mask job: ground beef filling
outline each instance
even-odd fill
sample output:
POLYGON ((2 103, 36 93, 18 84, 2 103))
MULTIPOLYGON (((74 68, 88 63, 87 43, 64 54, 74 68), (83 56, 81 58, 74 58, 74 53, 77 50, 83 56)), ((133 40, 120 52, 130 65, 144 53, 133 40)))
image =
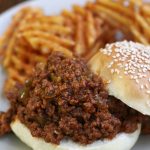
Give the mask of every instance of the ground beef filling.
POLYGON ((142 134, 150 134, 150 117, 148 116, 144 116, 142 119, 142 134))
POLYGON ((4 136, 3 135, 10 132, 11 130, 10 125, 12 116, 11 109, 6 113, 2 112, 0 112, 0 136, 4 136))
POLYGON ((108 94, 104 88, 104 84, 100 78, 92 74, 82 59, 74 58, 73 59, 64 57, 63 54, 55 53, 51 54, 46 65, 39 64, 36 68, 36 70, 31 80, 28 80, 23 88, 19 87, 19 92, 10 93, 8 96, 14 109, 13 111, 18 117, 20 121, 24 124, 30 129, 31 133, 34 137, 41 137, 47 142, 59 144, 61 140, 66 139, 70 139, 76 142, 83 144, 89 144, 97 140, 106 138, 111 139, 116 136, 119 132, 133 133, 137 128, 137 124, 139 120, 137 118, 137 112, 132 110, 124 104, 116 99, 112 97, 108 96, 108 94))

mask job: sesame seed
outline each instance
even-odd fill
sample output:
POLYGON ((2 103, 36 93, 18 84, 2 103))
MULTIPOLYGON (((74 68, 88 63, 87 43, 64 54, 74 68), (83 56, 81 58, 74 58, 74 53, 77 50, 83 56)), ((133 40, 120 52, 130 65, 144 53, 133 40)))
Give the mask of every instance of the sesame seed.
POLYGON ((143 69, 144 74, 147 70, 146 68, 143 68, 143 69))
POLYGON ((120 76, 118 77, 121 79, 124 77, 120 76))
POLYGON ((114 73, 114 69, 111 69, 111 73, 113 74, 114 73))
POLYGON ((148 94, 150 94, 150 91, 149 90, 145 92, 148 94))
POLYGON ((114 73, 115 71, 118 75, 120 71, 118 69, 114 69, 114 73))
POLYGON ((120 57, 120 54, 118 53, 117 52, 116 57, 120 57))
POLYGON ((145 87, 148 88, 148 86, 149 85, 145 84, 145 87))
POLYGON ((142 85, 139 87, 142 89, 145 87, 142 85))
POLYGON ((139 77, 135 76, 134 75, 133 79, 137 79, 139 77))
POLYGON ((123 73, 127 75, 129 73, 126 71, 123 73))
POLYGON ((136 83, 139 83, 139 80, 136 79, 136 83))

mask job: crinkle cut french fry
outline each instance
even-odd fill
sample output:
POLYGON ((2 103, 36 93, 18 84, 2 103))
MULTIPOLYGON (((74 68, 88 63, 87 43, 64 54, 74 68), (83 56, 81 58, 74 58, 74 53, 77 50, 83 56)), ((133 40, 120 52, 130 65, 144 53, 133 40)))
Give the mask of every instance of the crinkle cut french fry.
POLYGON ((125 0, 116 0, 116 3, 118 3, 122 5, 124 5, 125 0))
POLYGON ((131 31, 133 34, 135 38, 135 40, 144 44, 147 45, 149 44, 147 39, 144 37, 142 35, 134 26, 130 26, 131 31))
POLYGON ((63 25, 64 23, 64 17, 60 16, 39 16, 41 17, 37 18, 37 21, 41 24, 47 23, 48 24, 52 24, 63 25))
POLYGON ((150 4, 149 3, 147 4, 143 4, 141 7, 141 11, 144 16, 150 17, 150 4))
POLYGON ((74 21, 76 17, 74 13, 70 12, 67 10, 63 10, 62 13, 62 15, 71 19, 74 21))
POLYGON ((126 7, 121 7, 123 6, 118 3, 116 3, 111 0, 97 0, 97 3, 101 5, 105 6, 110 9, 116 11, 114 12, 118 11, 116 12, 120 13, 124 15, 132 18, 133 17, 132 13, 134 13, 126 7))
POLYGON ((135 6, 140 7, 141 7, 142 3, 143 5, 143 0, 130 0, 129 3, 130 4, 134 7, 137 7, 135 6))
POLYGON ((3 47, 3 39, 4 41, 3 37, 0 37, 0 57, 3 57, 4 53, 4 51, 2 47, 3 47))
POLYGON ((15 49, 17 57, 18 57, 23 61, 27 62, 32 65, 33 63, 33 66, 36 65, 37 62, 45 62, 46 60, 46 56, 41 55, 34 53, 34 51, 33 50, 29 50, 29 47, 27 52, 26 48, 22 47, 19 46, 19 45, 15 47, 15 49))
POLYGON ((54 34, 67 35, 72 33, 72 30, 68 27, 53 24, 47 25, 49 24, 42 24, 42 25, 38 23, 34 23, 30 24, 27 24, 21 28, 21 32, 27 31, 30 30, 34 31, 32 30, 36 31, 38 30, 47 32, 51 34, 54 34))
MULTIPOLYGON (((103 29, 104 21, 101 17, 97 16, 96 16, 94 20, 96 32, 97 35, 95 36, 99 37, 101 34, 103 29)), ((101 38, 101 40, 102 40, 102 39, 101 38)))
POLYGON ((6 78, 9 78, 5 80, 4 87, 3 86, 4 90, 4 93, 8 93, 8 90, 9 92, 12 88, 13 87, 14 87, 16 83, 16 79, 14 79, 9 76, 6 78))
POLYGON ((98 14, 102 12, 106 13, 106 14, 114 19, 123 25, 129 26, 130 25, 133 23, 130 19, 124 16, 124 17, 119 13, 115 12, 112 10, 110 10, 110 9, 100 5, 90 4, 89 7, 89 9, 93 10, 94 12, 98 14))
POLYGON ((73 8, 75 15, 77 13, 81 15, 81 16, 85 16, 86 15, 86 11, 83 7, 76 5, 74 5, 73 8))
POLYGON ((74 33, 75 28, 75 24, 73 20, 67 17, 65 17, 65 24, 64 22, 65 27, 66 27, 72 32, 68 34, 70 38, 71 36, 72 40, 74 38, 72 37, 74 33))
POLYGON ((20 74, 22 73, 18 72, 18 70, 15 70, 11 68, 8 68, 7 72, 9 73, 9 78, 12 79, 16 80, 21 83, 23 83, 25 81, 26 77, 20 74))
POLYGON ((150 18, 146 18, 146 20, 150 27, 150 18))
POLYGON ((138 25, 139 23, 140 25, 146 34, 147 37, 150 38, 150 27, 148 23, 146 21, 144 17, 143 19, 143 15, 142 17, 139 13, 135 13, 135 17, 137 21, 138 25))
POLYGON ((88 47, 90 48, 94 43, 97 38, 97 31, 95 27, 94 17, 92 13, 89 11, 87 11, 86 14, 86 23, 85 27, 86 25, 85 30, 86 30, 85 35, 88 47))
POLYGON ((76 33, 75 38, 75 43, 76 41, 75 49, 75 53, 80 56, 81 55, 83 55, 85 53, 86 49, 84 36, 85 32, 84 33, 85 26, 84 21, 81 15, 77 14, 76 15, 76 28, 75 35, 76 33))
POLYGON ((86 56, 85 57, 85 58, 87 61, 91 59, 89 58, 92 58, 92 55, 93 57, 95 53, 96 55, 96 53, 100 48, 104 46, 104 43, 103 43, 98 39, 91 49, 89 53, 88 52, 86 56))
POLYGON ((12 56, 12 63, 14 64, 14 68, 15 68, 20 71, 25 70, 28 75, 30 75, 32 72, 32 68, 29 64, 25 63, 22 61, 21 60, 21 59, 15 56, 12 56))
POLYGON ((52 41, 56 42, 61 45, 67 47, 71 47, 75 45, 75 42, 72 40, 67 39, 59 37, 55 35, 49 34, 45 32, 39 31, 26 31, 28 32, 23 32, 21 36, 24 36, 26 39, 27 40, 31 38, 36 37, 51 41, 54 42, 52 41))
POLYGON ((108 15, 104 13, 101 13, 97 15, 102 18, 107 24, 114 27, 118 28, 122 25, 118 22, 117 22, 112 18, 108 16, 106 16, 108 15))
POLYGON ((57 43, 53 42, 47 40, 34 37, 35 38, 31 38, 30 37, 29 42, 34 49, 38 51, 39 51, 40 48, 42 54, 49 54, 53 51, 57 51, 64 52, 67 56, 71 57, 72 56, 72 52, 68 49, 61 46, 57 43))

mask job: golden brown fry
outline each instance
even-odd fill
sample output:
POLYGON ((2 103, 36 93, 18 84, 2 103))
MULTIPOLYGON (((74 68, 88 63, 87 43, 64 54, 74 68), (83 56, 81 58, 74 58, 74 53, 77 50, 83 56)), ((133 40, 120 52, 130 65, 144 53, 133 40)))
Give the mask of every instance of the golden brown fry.
POLYGON ((116 3, 123 5, 124 5, 125 0, 116 0, 116 3))
POLYGON ((15 13, 17 14, 13 17, 12 22, 9 27, 7 31, 4 33, 4 38, 5 36, 9 38, 10 38, 10 35, 11 37, 13 33, 17 28, 20 23, 20 22, 26 15, 27 14, 31 12, 32 11, 30 7, 25 8, 21 9, 18 13, 15 13))
POLYGON ((147 37, 150 38, 150 27, 148 23, 146 22, 145 18, 142 17, 139 13, 135 13, 135 17, 137 21, 137 23, 141 26, 143 30, 146 34, 147 37))
POLYGON ((4 84, 4 93, 8 93, 8 91, 9 91, 14 87, 16 83, 16 79, 12 79, 10 76, 7 77, 8 79, 7 78, 4 84))
POLYGON ((124 16, 123 16, 119 13, 115 12, 112 10, 110 10, 110 9, 100 5, 91 4, 88 6, 89 8, 90 9, 94 12, 98 14, 102 13, 100 12, 106 13, 106 14, 114 19, 123 25, 130 26, 133 22, 128 18, 124 16))
POLYGON ((67 56, 72 57, 72 52, 68 49, 61 46, 57 43, 53 42, 47 40, 34 37, 35 38, 31 38, 30 37, 29 42, 33 48, 37 51, 41 51, 42 54, 49 54, 53 51, 57 51, 65 53, 67 56))
MULTIPOLYGON (((101 34, 103 29, 104 21, 101 17, 97 16, 99 17, 95 17, 94 21, 95 23, 96 34, 98 34, 95 36, 99 37, 101 34)), ((102 38, 101 40, 103 40, 102 38)))
POLYGON ((41 16, 38 18, 37 19, 38 22, 42 24, 44 23, 51 24, 63 25, 64 23, 64 17, 60 16, 43 16, 45 15, 41 16))
POLYGON ((77 5, 75 5, 74 4, 73 9, 76 15, 76 13, 78 13, 82 16, 85 16, 86 12, 85 8, 82 7, 77 5))
POLYGON ((143 2, 142 0, 129 0, 129 2, 134 8, 134 6, 138 6, 138 7, 142 6, 143 2))
POLYGON ((51 25, 47 24, 42 24, 42 25, 38 23, 33 23, 29 24, 25 24, 27 25, 21 27, 20 32, 29 31, 27 30, 35 31, 39 30, 47 32, 53 34, 67 35, 72 33, 72 30, 68 27, 58 25, 50 24, 51 25))
POLYGON ((144 43, 142 44, 148 45, 149 44, 147 39, 137 30, 139 29, 137 29, 132 25, 131 27, 130 25, 130 29, 133 34, 135 38, 135 40, 137 40, 139 42, 144 43))
POLYGON ((124 7, 118 3, 116 2, 112 2, 112 0, 97 0, 97 3, 100 5, 102 5, 110 9, 110 10, 114 10, 116 12, 123 14, 125 16, 131 17, 132 19, 133 15, 133 12, 126 7, 124 7))
POLYGON ((3 43, 3 39, 4 41, 3 37, 0 37, 0 56, 1 58, 4 54, 4 50, 2 49, 3 43))
POLYGON ((147 23, 148 21, 149 27, 150 25, 150 18, 146 18, 147 23))
MULTIPOLYGON (((19 71, 25 70, 28 75, 30 75, 32 72, 32 66, 30 66, 30 65, 25 63, 19 58, 17 58, 14 54, 11 59, 13 64, 14 64, 14 68, 18 70, 19 71)), ((8 66, 8 68, 9 68, 9 67, 8 66)))
POLYGON ((45 32, 40 31, 36 30, 38 31, 28 31, 24 32, 19 36, 24 36, 25 37, 27 41, 31 39, 30 38, 36 37, 40 38, 54 42, 55 42, 63 46, 67 47, 71 47, 75 45, 75 42, 71 40, 64 38, 59 37, 55 35, 50 34, 45 32))
POLYGON ((144 16, 150 17, 150 4, 143 4, 141 7, 141 11, 144 16))
POLYGON ((75 28, 75 24, 73 20, 67 17, 65 17, 65 27, 70 28, 70 30, 73 32, 70 34, 68 34, 68 36, 71 35, 70 36, 72 39, 73 40, 72 36, 73 38, 72 34, 73 36, 75 28))
POLYGON ((30 64, 32 65, 33 63, 33 66, 39 62, 45 62, 46 60, 46 56, 41 55, 34 53, 34 51, 29 50, 29 49, 28 47, 28 52, 25 47, 16 46, 15 49, 17 57, 19 57, 21 60, 26 62, 26 61, 30 64))
POLYGON ((108 25, 118 28, 121 26, 122 27, 120 23, 116 21, 112 18, 107 15, 108 14, 102 13, 97 15, 104 20, 107 24, 108 25))
POLYGON ((74 13, 70 12, 67 10, 63 10, 62 13, 62 15, 71 19, 74 21, 76 17, 74 13))
POLYGON ((11 79, 13 79, 21 83, 25 83, 24 82, 26 78, 26 76, 25 78, 26 74, 25 76, 21 74, 17 71, 11 68, 8 68, 7 72, 8 72, 10 80, 11 79))
POLYGON ((102 43, 101 39, 98 39, 97 41, 90 50, 85 57, 85 58, 88 62, 90 59, 90 57, 91 59, 93 55, 94 57, 94 53, 95 55, 97 51, 103 46, 105 45, 103 44, 102 43))
POLYGON ((85 41, 84 37, 85 33, 84 31, 85 27, 84 21, 81 15, 77 14, 76 17, 76 28, 75 35, 76 33, 75 38, 75 43, 76 41, 75 49, 75 53, 80 56, 84 54, 86 51, 85 41))
POLYGON ((88 47, 90 48, 94 43, 97 38, 97 32, 95 26, 94 18, 93 14, 89 11, 87 11, 86 14, 86 30, 85 34, 88 47))

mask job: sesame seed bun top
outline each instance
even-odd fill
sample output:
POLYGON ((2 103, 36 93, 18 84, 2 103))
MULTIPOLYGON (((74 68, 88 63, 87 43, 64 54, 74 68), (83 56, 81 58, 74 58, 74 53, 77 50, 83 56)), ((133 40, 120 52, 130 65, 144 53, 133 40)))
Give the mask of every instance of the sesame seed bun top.
POLYGON ((126 104, 136 110, 146 115, 150 115, 150 47, 146 46, 143 45, 139 43, 135 43, 131 41, 130 42, 126 41, 121 41, 123 42, 118 42, 110 44, 107 44, 106 47, 95 54, 88 63, 92 71, 102 77, 102 78, 107 84, 107 86, 109 94, 119 99, 126 104))

